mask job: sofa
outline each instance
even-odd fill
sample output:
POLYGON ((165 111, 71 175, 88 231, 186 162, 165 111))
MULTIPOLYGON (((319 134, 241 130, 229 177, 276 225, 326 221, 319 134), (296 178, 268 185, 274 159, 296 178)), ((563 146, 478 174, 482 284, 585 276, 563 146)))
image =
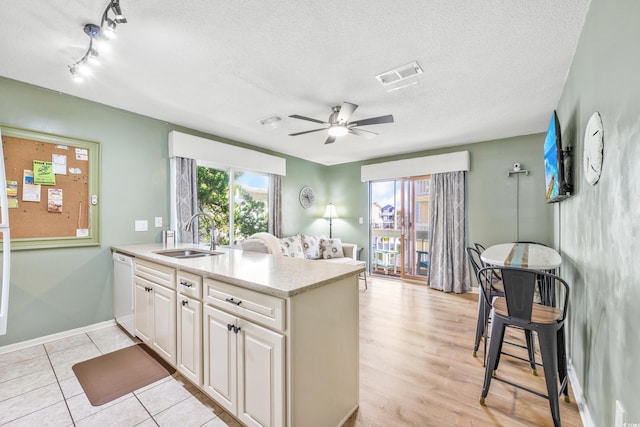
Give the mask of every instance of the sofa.
POLYGON ((264 232, 260 232, 252 235, 240 243, 242 247, 243 251, 267 253, 276 256, 285 256, 310 260, 316 260, 325 262, 342 263, 348 263, 357 260, 358 248, 356 244, 346 243, 342 243, 340 238, 330 238, 320 235, 312 235, 298 234, 294 236, 282 238, 277 238, 272 234, 264 232))

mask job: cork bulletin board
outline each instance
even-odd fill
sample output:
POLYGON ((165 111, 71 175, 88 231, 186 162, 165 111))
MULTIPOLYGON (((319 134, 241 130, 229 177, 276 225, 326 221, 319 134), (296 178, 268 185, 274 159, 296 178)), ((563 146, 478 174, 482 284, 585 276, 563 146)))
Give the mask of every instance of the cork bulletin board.
POLYGON ((7 127, 0 127, 2 140, 9 201, 9 219, 12 249, 23 249, 99 245, 99 211, 98 207, 99 193, 99 143, 95 142, 7 127))

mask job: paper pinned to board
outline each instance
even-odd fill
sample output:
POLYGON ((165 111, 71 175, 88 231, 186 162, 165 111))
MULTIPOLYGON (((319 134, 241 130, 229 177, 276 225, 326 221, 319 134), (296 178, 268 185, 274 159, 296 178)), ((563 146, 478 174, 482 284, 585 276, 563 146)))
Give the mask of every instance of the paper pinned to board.
POLYGON ((7 179, 6 184, 7 188, 6 188, 8 204, 8 208, 10 209, 14 208, 18 208, 18 181, 8 180, 7 179))
POLYGON ((54 176, 52 162, 47 161, 33 160, 33 176, 35 184, 50 185, 55 185, 56 181, 54 176))
POLYGON ((62 175, 66 175, 67 173, 66 169, 67 163, 67 157, 66 155, 56 154, 52 154, 52 163, 53 173, 55 174, 62 175))
POLYGON ((41 185, 38 184, 34 184, 33 170, 23 170, 23 193, 22 200, 29 202, 40 202, 41 185))
POLYGON ((76 160, 87 161, 88 161, 88 149, 76 148, 75 150, 76 160))
POLYGON ((63 209, 63 196, 62 198, 63 191, 62 189, 48 188, 48 212, 58 213, 62 213, 63 209))

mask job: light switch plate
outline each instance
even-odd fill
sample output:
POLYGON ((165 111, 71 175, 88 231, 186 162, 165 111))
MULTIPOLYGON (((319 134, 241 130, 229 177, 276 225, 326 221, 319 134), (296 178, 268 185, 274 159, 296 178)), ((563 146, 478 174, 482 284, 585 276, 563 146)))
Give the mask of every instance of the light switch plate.
POLYGON ((148 221, 146 220, 135 220, 135 231, 147 231, 148 229, 148 221))
POLYGON ((163 218, 161 217, 155 217, 155 227, 158 228, 162 227, 163 225, 163 218))
POLYGON ((359 217, 358 222, 360 223, 358 224, 363 224, 363 217, 359 217))

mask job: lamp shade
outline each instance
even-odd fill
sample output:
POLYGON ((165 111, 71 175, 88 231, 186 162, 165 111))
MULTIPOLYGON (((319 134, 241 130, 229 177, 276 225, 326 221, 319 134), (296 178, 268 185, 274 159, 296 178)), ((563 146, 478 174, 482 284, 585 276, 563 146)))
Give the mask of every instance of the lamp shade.
POLYGON ((329 203, 327 206, 323 216, 325 218, 330 218, 328 219, 337 218, 338 216, 335 207, 332 203, 329 203))

